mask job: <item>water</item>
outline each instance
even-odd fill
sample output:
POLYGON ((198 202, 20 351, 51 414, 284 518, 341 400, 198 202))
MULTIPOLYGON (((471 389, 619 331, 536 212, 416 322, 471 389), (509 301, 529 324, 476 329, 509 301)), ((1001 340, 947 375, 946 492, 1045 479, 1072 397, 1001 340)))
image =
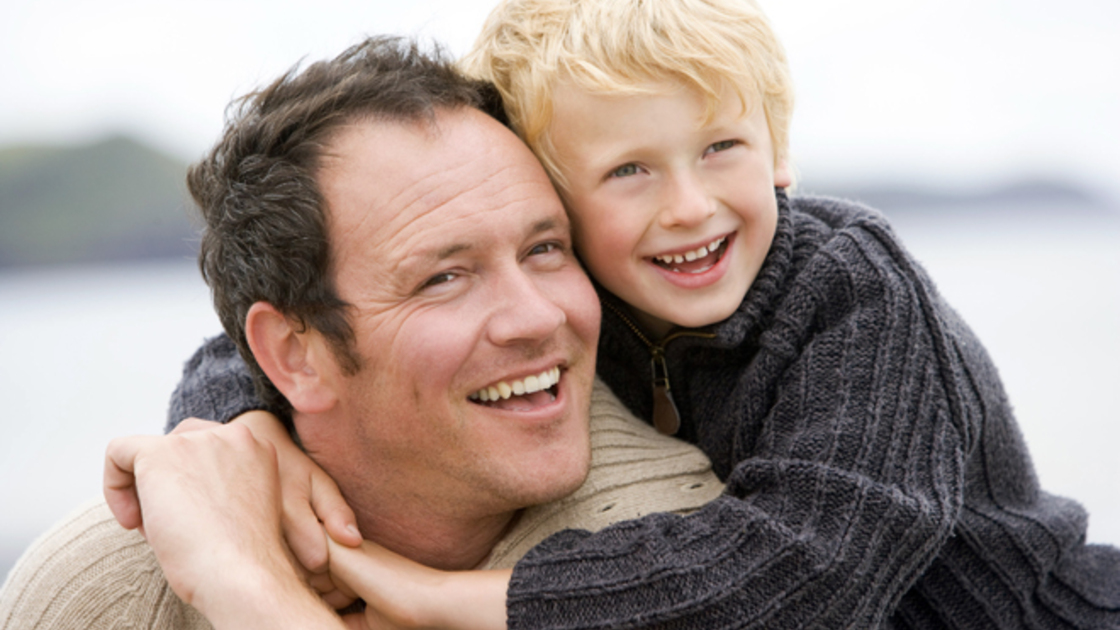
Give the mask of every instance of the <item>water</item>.
MULTIPOLYGON (((99 496, 104 445, 117 435, 161 432, 168 398, 184 362, 203 339, 220 330, 206 291, 191 261, 138 267, 112 267, 0 273, 0 398, 6 405, 0 454, 0 576, 35 536, 82 502, 99 496)), ((1104 221, 1072 225, 1036 218, 1023 222, 964 220, 958 213, 946 219, 919 218, 895 223, 913 253, 923 262, 943 292, 975 329, 999 367, 1046 489, 1080 500, 1090 510, 1089 540, 1120 544, 1120 457, 1115 457, 1120 438, 1120 277, 1120 223, 1104 221)))
POLYGON ((192 261, 132 267, 101 267, 0 273, 0 398, 6 406, 1 424, 4 438, 0 446, 0 575, 6 575, 8 567, 32 538, 84 501, 99 496, 105 445, 118 435, 162 432, 169 395, 179 378, 183 363, 204 338, 221 330, 210 304, 208 292, 192 261))

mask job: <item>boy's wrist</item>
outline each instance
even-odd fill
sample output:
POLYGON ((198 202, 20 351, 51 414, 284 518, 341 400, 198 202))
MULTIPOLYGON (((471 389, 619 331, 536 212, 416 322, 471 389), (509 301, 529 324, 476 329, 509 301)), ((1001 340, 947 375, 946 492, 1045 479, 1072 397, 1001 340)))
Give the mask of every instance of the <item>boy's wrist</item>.
POLYGON ((507 621, 506 602, 509 582, 512 576, 512 569, 497 570, 447 572, 445 583, 439 588, 433 590, 434 613, 432 619, 434 627, 455 628, 462 630, 489 630, 505 629, 507 621))

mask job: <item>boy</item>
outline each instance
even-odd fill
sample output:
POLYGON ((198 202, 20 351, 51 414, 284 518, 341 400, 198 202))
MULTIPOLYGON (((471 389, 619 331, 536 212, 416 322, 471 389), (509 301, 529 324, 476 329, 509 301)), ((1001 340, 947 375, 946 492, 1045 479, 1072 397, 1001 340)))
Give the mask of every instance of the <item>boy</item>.
POLYGON ((579 255, 600 286, 604 314, 598 372, 628 407, 660 429, 701 447, 728 488, 725 494, 690 516, 653 515, 596 533, 564 531, 536 546, 514 569, 506 601, 509 627, 1001 627, 1120 627, 1120 551, 1083 544, 1086 516, 1077 504, 1041 492, 994 368, 981 347, 875 211, 839 200, 786 197, 792 180, 787 153, 791 95, 784 54, 760 11, 749 0, 509 0, 496 9, 465 67, 498 86, 513 127, 544 163, 568 207, 579 255))

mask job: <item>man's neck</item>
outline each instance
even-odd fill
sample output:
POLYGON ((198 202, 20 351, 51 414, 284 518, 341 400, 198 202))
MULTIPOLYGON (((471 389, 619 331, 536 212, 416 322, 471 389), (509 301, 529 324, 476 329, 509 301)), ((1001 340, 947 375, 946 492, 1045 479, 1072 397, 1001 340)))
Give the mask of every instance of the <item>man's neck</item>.
POLYGON ((333 417, 294 416, 306 453, 336 482, 344 498, 353 510, 363 537, 403 556, 434 568, 449 570, 465 570, 474 568, 486 561, 495 545, 502 539, 516 516, 518 506, 505 501, 485 504, 444 486, 441 480, 417 479, 415 470, 407 471, 385 455, 371 456, 369 448, 353 440, 338 438, 353 421, 338 411, 333 417))
POLYGON ((489 557, 492 549, 501 541, 515 521, 517 512, 483 518, 457 519, 431 513, 426 510, 414 510, 408 513, 381 505, 369 510, 354 509, 363 537, 401 555, 431 567, 446 570, 467 570, 481 567, 489 557))

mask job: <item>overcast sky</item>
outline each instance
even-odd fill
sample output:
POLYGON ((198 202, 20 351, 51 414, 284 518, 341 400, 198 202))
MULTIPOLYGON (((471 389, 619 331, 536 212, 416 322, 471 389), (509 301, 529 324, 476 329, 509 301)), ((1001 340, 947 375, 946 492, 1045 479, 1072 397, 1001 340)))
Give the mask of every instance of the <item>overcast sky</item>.
MULTIPOLYGON (((862 180, 886 178, 981 185, 1027 174, 1069 179, 1120 195, 1120 3, 1115 0, 1067 0, 1061 3, 1032 0, 762 0, 790 55, 798 98, 793 127, 793 155, 806 182, 841 177, 862 180)), ((123 131, 190 161, 199 156, 219 134, 223 110, 229 99, 273 77, 303 57, 316 59, 334 55, 366 33, 407 33, 442 41, 457 55, 468 49, 495 0, 268 0, 2 0, 0 10, 0 144, 35 142, 78 143, 123 131)))

